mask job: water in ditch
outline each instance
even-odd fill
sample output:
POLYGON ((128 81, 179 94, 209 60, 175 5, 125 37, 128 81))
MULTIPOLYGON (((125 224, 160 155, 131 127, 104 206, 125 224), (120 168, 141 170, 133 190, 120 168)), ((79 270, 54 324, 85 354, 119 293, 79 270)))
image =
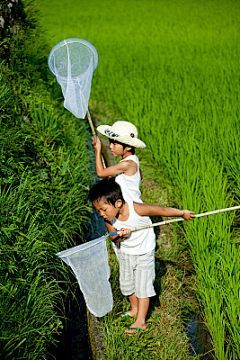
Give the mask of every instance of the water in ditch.
POLYGON ((201 355, 201 360, 210 360, 214 359, 214 353, 212 347, 211 338, 208 330, 201 316, 198 312, 194 312, 196 313, 189 314, 187 317, 187 334, 189 338, 190 352, 193 355, 201 355))
POLYGON ((92 360, 91 352, 89 344, 88 332, 86 310, 86 306, 81 291, 77 290, 76 294, 76 298, 72 300, 68 311, 66 315, 67 319, 64 324, 64 328, 62 333, 58 340, 57 348, 52 351, 52 356, 57 360, 92 360))

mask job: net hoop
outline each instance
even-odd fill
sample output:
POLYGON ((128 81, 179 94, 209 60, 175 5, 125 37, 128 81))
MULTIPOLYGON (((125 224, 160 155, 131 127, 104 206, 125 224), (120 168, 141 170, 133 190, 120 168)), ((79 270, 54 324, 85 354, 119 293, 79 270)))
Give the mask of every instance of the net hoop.
POLYGON ((90 97, 92 76, 98 64, 98 54, 94 46, 89 42, 83 39, 72 38, 63 40, 53 47, 49 54, 48 61, 48 65, 51 72, 56 77, 57 81, 61 87, 64 100, 64 107, 72 113, 75 117, 84 119, 88 109, 88 102, 90 97))
MULTIPOLYGON (((91 43, 86 40, 77 38, 69 38, 71 39, 67 39, 63 40, 54 46, 50 52, 48 58, 48 64, 49 68, 53 75, 62 79, 67 79, 67 76, 62 76, 54 70, 54 67, 52 66, 52 62, 51 62, 54 55, 58 50, 66 46, 67 44, 76 43, 86 46, 89 50, 90 49, 93 55, 93 70, 94 72, 97 67, 98 63, 98 54, 96 49, 91 43)), ((81 75, 80 73, 79 77, 81 75)))

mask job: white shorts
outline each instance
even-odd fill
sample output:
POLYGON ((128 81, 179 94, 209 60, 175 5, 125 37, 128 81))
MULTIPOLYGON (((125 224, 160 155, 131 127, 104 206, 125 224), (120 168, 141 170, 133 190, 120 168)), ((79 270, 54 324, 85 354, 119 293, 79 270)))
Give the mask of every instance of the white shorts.
POLYGON ((134 293, 139 298, 145 298, 150 297, 156 295, 153 285, 155 278, 155 249, 150 252, 142 255, 131 255, 121 252, 121 254, 119 262, 120 266, 120 275, 119 279, 120 283, 120 288, 123 295, 128 296, 132 295, 134 293))

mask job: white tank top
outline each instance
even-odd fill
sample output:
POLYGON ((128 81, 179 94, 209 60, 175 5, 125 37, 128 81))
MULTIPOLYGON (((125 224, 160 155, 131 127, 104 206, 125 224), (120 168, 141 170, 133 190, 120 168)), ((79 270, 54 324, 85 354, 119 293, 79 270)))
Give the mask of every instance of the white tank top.
POLYGON ((134 175, 130 176, 128 176, 124 174, 120 174, 115 177, 115 181, 120 185, 122 191, 123 197, 125 201, 132 200, 136 202, 141 202, 142 204, 142 200, 140 199, 141 193, 139 187, 140 187, 141 177, 139 167, 139 161, 137 156, 135 155, 131 155, 124 159, 120 161, 126 161, 131 160, 137 163, 137 171, 134 175))
MULTIPOLYGON (((132 232, 129 237, 124 240, 121 244, 121 252, 133 255, 141 255, 149 252, 155 249, 156 242, 155 238, 155 234, 153 228, 148 228, 146 229, 140 230, 132 232)), ((125 203, 128 204, 129 210, 129 218, 125 221, 120 221, 116 218, 111 222, 114 227, 118 230, 122 228, 133 228, 146 225, 152 224, 150 217, 146 216, 141 216, 136 213, 134 209, 133 201, 129 201, 125 203)))

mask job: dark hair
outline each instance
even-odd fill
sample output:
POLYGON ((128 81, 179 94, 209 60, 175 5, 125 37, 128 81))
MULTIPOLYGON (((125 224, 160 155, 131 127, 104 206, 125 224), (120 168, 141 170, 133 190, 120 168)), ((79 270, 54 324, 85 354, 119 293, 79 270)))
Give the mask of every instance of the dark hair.
POLYGON ((125 203, 120 186, 115 181, 115 177, 110 177, 112 178, 106 178, 97 182, 91 187, 89 191, 88 198, 91 202, 95 201, 99 202, 101 200, 106 200, 106 202, 115 206, 115 202, 120 199, 120 201, 121 199, 123 204, 125 203))
POLYGON ((114 139, 108 139, 109 141, 109 143, 114 143, 119 144, 123 146, 123 150, 124 149, 127 147, 131 147, 131 150, 130 150, 133 155, 135 154, 135 148, 133 146, 126 144, 120 142, 114 139))

